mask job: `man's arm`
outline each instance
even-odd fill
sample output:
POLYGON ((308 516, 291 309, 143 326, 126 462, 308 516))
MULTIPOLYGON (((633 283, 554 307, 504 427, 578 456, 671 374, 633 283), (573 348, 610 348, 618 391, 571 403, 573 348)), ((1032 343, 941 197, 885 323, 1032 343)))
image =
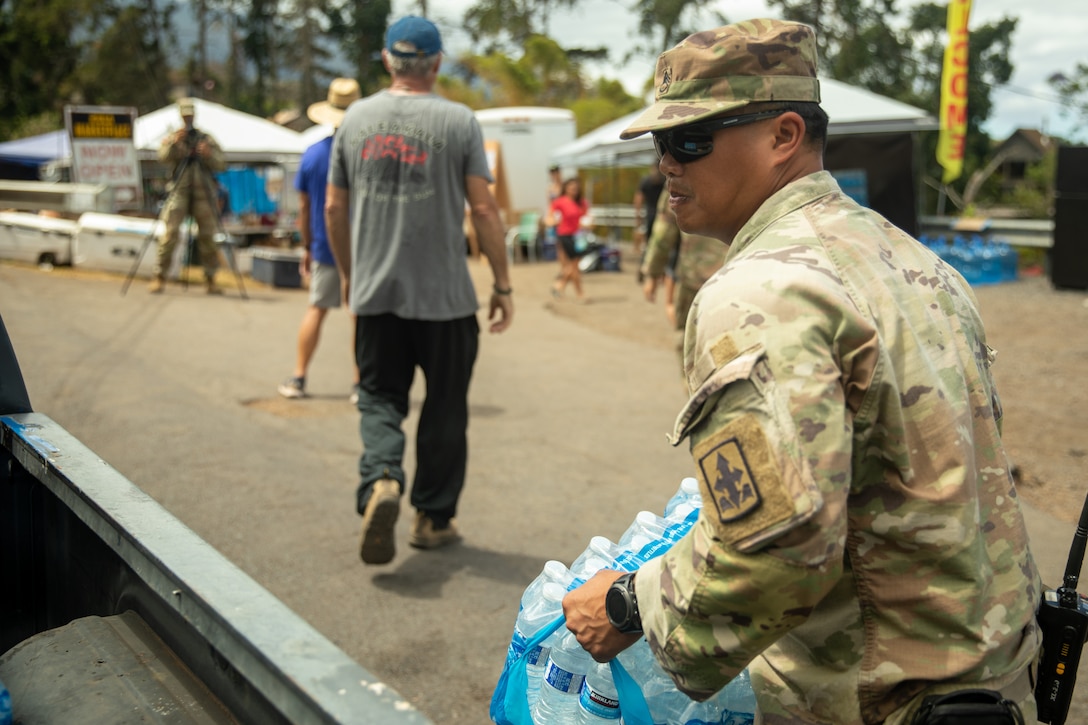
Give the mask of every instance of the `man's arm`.
POLYGON ((351 310, 350 301, 351 259, 349 205, 349 190, 329 183, 326 188, 326 201, 325 212, 326 228, 330 249, 334 257, 340 274, 343 299, 346 306, 351 310))
POLYGON ((481 251, 488 261, 493 275, 493 287, 489 305, 489 318, 492 322, 490 329, 491 333, 501 332, 508 328, 512 320, 513 309, 503 227, 497 203, 489 188, 487 179, 479 176, 466 176, 466 194, 471 212, 471 219, 481 251), (499 317, 495 319, 497 312, 499 317))
POLYGON ((224 170, 226 167, 225 155, 218 143, 213 137, 205 133, 201 137, 197 145, 197 152, 204 164, 210 171, 217 172, 224 170))
POLYGON ((297 221, 300 240, 305 251, 300 261, 300 270, 304 276, 309 274, 310 270, 312 237, 311 232, 311 201, 309 193, 298 191, 299 211, 297 221))

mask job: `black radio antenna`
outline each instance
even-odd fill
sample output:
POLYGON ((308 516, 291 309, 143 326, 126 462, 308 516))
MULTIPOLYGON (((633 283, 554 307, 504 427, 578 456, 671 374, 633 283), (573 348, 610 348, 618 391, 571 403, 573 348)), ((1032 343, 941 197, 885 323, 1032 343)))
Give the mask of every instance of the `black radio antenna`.
POLYGON ((1063 580, 1063 585, 1058 589, 1059 605, 1063 607, 1076 609, 1079 605, 1076 590, 1088 540, 1088 495, 1086 497, 1077 528, 1074 534, 1063 580))

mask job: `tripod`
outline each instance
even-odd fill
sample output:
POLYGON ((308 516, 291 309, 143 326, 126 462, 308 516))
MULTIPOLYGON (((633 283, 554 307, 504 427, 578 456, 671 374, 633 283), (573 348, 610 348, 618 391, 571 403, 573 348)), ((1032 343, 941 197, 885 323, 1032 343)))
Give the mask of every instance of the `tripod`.
MULTIPOLYGON (((222 225, 220 213, 214 214, 216 229, 213 239, 215 245, 225 246, 224 255, 235 278, 242 300, 248 300, 241 275, 236 263, 232 244, 222 225)), ((191 163, 203 164, 194 153, 189 153, 180 165, 174 176, 169 194, 162 204, 157 220, 166 223, 162 218, 164 211, 172 207, 171 203, 178 192, 180 180, 191 163)), ((151 243, 156 240, 154 224, 144 240, 140 251, 122 287, 121 294, 125 295, 140 266, 143 257, 151 243)), ((186 269, 191 264, 193 245, 191 207, 192 199, 190 190, 186 245, 182 265, 186 269)), ((218 198, 211 186, 210 173, 203 173, 199 175, 204 186, 205 194, 210 204, 218 198)), ((185 275, 185 286, 188 287, 188 276, 185 275)))

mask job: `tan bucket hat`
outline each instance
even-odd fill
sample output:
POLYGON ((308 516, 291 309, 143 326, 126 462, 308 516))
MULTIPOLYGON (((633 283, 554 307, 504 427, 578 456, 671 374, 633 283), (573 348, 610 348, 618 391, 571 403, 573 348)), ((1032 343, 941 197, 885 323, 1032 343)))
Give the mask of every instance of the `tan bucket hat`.
POLYGON ((797 22, 768 19, 753 19, 693 34, 659 56, 655 76, 655 102, 619 135, 625 139, 690 123, 756 102, 773 101, 820 102, 815 35, 811 27, 797 22))
POLYGON ((326 101, 314 103, 307 108, 307 117, 315 123, 339 127, 348 106, 353 102, 361 97, 360 85, 352 78, 336 78, 330 84, 326 101))

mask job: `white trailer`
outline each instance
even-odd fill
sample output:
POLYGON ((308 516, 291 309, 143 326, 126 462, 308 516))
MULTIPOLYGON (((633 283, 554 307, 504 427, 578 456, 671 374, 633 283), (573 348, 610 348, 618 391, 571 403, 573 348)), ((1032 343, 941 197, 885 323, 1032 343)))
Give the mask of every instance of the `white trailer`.
POLYGON ((504 107, 475 111, 485 140, 497 142, 502 166, 497 171, 502 177, 499 182, 504 183, 508 202, 506 211, 510 216, 510 221, 514 224, 522 212, 545 213, 548 202, 547 192, 550 157, 553 150, 576 139, 575 115, 568 109, 541 107, 504 107))
POLYGON ((0 258, 42 265, 67 265, 72 263, 74 240, 78 225, 75 221, 32 213, 20 212, 0 212, 0 258))

